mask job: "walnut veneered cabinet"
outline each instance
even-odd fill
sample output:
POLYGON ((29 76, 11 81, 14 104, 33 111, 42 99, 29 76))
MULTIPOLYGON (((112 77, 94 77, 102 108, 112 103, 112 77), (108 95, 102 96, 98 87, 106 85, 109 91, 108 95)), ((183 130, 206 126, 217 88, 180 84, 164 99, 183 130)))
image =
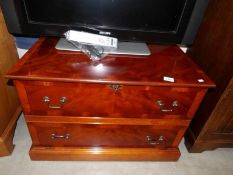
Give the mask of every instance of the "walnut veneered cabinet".
POLYGON ((8 73, 6 77, 14 81, 32 140, 32 146, 30 150, 30 156, 32 160, 157 160, 176 161, 180 156, 178 146, 194 114, 208 89, 216 85, 176 46, 149 45, 152 55, 146 57, 141 56, 109 55, 100 61, 93 62, 86 56, 80 52, 62 51, 54 49, 58 38, 41 38, 30 50, 8 73), (174 82, 166 81, 165 77, 170 77, 174 82))
POLYGON ((11 154, 12 151, 14 146, 13 145, 13 137, 17 120, 21 110, 20 106, 15 89, 12 85, 10 87, 7 83, 7 81, 4 77, 4 76, 6 72, 11 66, 17 62, 18 58, 18 57, 15 45, 13 38, 8 32, 0 9, 0 156, 5 156, 11 154))

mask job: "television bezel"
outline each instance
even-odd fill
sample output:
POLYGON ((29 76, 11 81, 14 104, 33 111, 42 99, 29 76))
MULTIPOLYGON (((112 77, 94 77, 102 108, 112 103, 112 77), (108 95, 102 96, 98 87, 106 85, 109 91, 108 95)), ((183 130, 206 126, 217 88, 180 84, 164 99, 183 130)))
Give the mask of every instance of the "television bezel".
POLYGON ((122 41, 135 41, 151 43, 155 43, 178 44, 189 44, 189 42, 184 43, 183 41, 184 37, 187 33, 187 29, 190 22, 195 4, 199 1, 208 1, 206 0, 187 0, 178 26, 176 32, 160 32, 140 31, 120 29, 114 29, 110 28, 108 29, 104 29, 101 27, 95 27, 95 30, 92 30, 93 26, 78 26, 64 25, 44 23, 36 23, 28 21, 28 20, 24 5, 23 0, 3 0, 1 5, 2 5, 3 12, 6 19, 7 26, 10 33, 17 34, 32 36, 54 36, 63 37, 63 34, 68 30, 73 30, 84 31, 94 33, 98 33, 98 30, 105 31, 103 32, 111 33, 111 36, 116 37, 122 41), (14 14, 11 13, 14 12, 14 14))

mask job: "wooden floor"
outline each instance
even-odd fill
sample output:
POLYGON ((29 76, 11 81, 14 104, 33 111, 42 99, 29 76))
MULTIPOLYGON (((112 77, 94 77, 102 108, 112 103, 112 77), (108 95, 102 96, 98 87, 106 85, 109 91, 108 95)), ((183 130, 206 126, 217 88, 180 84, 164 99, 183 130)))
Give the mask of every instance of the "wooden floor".
POLYGON ((232 175, 233 169, 233 149, 218 149, 214 151, 210 151, 204 152, 200 154, 192 154, 188 153, 185 147, 183 142, 180 144, 181 156, 178 162, 134 162, 118 161, 114 162, 82 161, 31 161, 28 154, 28 150, 30 149, 31 143, 30 137, 29 137, 25 122, 22 116, 21 116, 18 122, 15 135, 14 142, 16 146, 11 156, 7 157, 0 158, 0 175, 32 175, 30 174, 37 175, 62 175, 66 174, 79 175, 119 175, 117 174, 126 175, 153 175, 157 174, 162 175, 209 175, 232 175))

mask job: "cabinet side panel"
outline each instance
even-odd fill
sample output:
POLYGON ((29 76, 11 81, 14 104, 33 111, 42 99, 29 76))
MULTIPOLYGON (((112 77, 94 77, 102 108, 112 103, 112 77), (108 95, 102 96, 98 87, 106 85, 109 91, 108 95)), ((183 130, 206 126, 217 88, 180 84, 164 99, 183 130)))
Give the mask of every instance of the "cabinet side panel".
POLYGON ((17 92, 22 108, 22 109, 24 113, 24 114, 28 114, 30 111, 30 107, 29 105, 27 96, 24 85, 21 81, 15 80, 14 79, 14 83, 16 87, 17 92))
POLYGON ((0 126, 0 136, 4 131, 4 130, 8 124, 15 112, 19 106, 19 104, 15 89, 13 86, 9 86, 7 83, 7 79, 4 78, 4 76, 7 71, 13 64, 17 62, 18 58, 18 57, 14 41, 12 36, 8 33, 2 13, 0 8, 0 121, 1 119, 0 126))

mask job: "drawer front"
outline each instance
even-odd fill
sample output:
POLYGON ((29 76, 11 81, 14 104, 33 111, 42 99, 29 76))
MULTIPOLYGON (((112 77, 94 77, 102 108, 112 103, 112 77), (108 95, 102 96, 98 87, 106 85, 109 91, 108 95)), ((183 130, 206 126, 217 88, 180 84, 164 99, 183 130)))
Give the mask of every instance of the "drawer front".
POLYGON ((106 85, 105 84, 71 83, 33 82, 25 82, 24 85, 26 92, 29 106, 27 114, 31 115, 70 116, 79 116, 110 117, 134 117, 155 118, 159 116, 165 116, 186 115, 192 104, 198 89, 192 88, 183 88, 161 87, 136 86, 106 85))
POLYGON ((49 82, 43 83, 29 83, 24 84, 26 92, 29 106, 29 111, 25 114, 38 115, 63 116, 107 116, 113 112, 113 104, 112 91, 108 89, 108 87, 104 85, 99 85, 97 84, 93 86, 89 84, 67 83, 53 83, 49 82))
POLYGON ((69 147, 177 147, 182 137, 185 130, 185 127, 171 126, 147 125, 125 125, 103 124, 100 125, 96 124, 79 124, 57 123, 35 123, 31 122, 33 123, 28 123, 29 130, 32 137, 34 147, 35 146, 46 146, 69 147))

